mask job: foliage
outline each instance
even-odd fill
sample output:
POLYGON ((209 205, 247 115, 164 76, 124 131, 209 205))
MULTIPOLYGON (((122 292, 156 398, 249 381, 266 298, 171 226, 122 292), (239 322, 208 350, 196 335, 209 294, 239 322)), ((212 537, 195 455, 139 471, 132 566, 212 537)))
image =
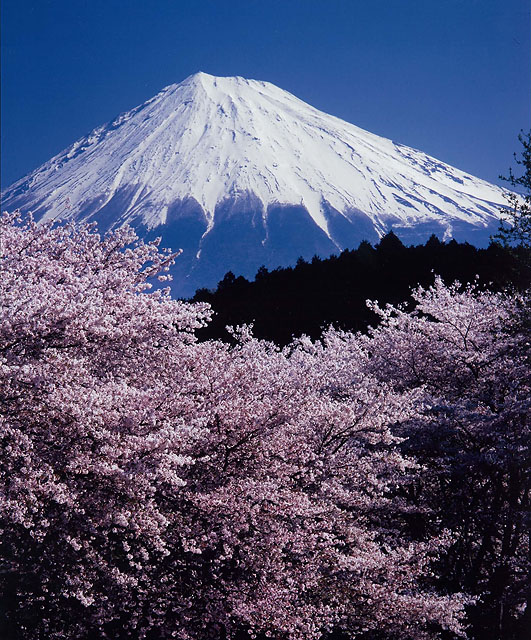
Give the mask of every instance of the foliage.
POLYGON ((1 218, 0 339, 0 447, 1 603, 5 637, 40 639, 233 637, 240 631, 268 633, 278 638, 319 638, 325 630, 340 629, 352 635, 371 632, 407 639, 434 638, 444 629, 459 634, 464 596, 437 591, 431 566, 453 539, 438 526, 426 536, 410 535, 404 524, 411 509, 399 488, 417 470, 401 452, 392 425, 421 419, 418 389, 393 388, 371 371, 373 355, 363 342, 351 337, 347 345, 330 333, 322 344, 303 339, 283 349, 254 338, 245 326, 234 332, 234 346, 214 341, 198 343, 193 333, 210 318, 209 306, 173 301, 164 289, 149 293, 148 279, 167 267, 173 256, 158 253, 156 245, 139 243, 127 228, 101 238, 89 227, 38 225, 5 213, 1 218))
POLYGON ((518 193, 508 191, 506 197, 508 206, 501 210, 502 218, 498 233, 495 238, 501 240, 506 246, 517 245, 531 251, 531 132, 524 135, 522 131, 518 137, 523 147, 520 160, 514 153, 516 163, 523 168, 523 175, 516 177, 509 168, 509 176, 501 178, 517 189, 518 193))

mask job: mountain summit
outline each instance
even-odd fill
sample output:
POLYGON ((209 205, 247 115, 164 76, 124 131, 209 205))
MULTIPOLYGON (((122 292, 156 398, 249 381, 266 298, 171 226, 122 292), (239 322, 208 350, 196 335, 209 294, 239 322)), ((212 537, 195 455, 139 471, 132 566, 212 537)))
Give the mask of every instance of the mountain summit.
POLYGON ((164 245, 184 249, 175 269, 175 293, 188 295, 198 286, 213 286, 229 269, 251 277, 261 264, 272 267, 294 263, 299 256, 327 255, 358 244, 363 238, 374 242, 391 228, 406 242, 424 241, 432 234, 483 245, 497 225, 497 210, 504 202, 502 189, 452 167, 421 152, 370 133, 316 109, 270 83, 236 77, 216 77, 200 72, 178 84, 170 85, 148 101, 87 135, 2 193, 3 208, 29 210, 44 220, 57 217, 79 221, 97 221, 102 230, 130 223, 145 237, 162 235, 164 245))

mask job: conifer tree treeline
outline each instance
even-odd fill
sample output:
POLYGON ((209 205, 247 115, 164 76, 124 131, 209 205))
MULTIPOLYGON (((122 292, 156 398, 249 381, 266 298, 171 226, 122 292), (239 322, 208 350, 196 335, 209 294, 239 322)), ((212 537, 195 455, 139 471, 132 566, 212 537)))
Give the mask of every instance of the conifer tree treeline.
POLYGON ((304 334, 316 339, 329 324, 350 331, 365 331, 369 325, 377 323, 378 318, 366 305, 366 299, 376 299, 383 303, 412 303, 411 290, 418 285, 426 287, 432 284, 436 273, 448 284, 457 280, 463 283, 477 282, 481 287, 497 292, 511 286, 521 291, 530 285, 531 274, 526 264, 529 252, 525 247, 509 248, 493 242, 487 249, 479 249, 467 243, 459 243, 454 240, 444 244, 434 235, 423 245, 406 247, 394 233, 390 231, 375 247, 363 241, 356 250, 344 250, 340 255, 324 259, 316 257, 309 263, 300 258, 294 268, 279 268, 269 272, 264 266, 257 272, 254 282, 228 272, 215 291, 200 289, 192 300, 210 303, 215 313, 212 323, 198 332, 201 339, 216 338, 231 340, 226 328, 252 322, 255 335, 283 345, 289 343, 292 337, 304 334))

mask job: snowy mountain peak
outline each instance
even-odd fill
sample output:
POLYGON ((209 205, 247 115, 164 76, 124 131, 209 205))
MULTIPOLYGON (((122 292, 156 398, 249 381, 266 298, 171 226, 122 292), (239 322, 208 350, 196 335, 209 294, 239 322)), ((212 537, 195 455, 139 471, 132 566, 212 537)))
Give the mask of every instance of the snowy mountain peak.
POLYGON ((410 148, 375 135, 314 108, 271 83, 237 77, 217 77, 199 71, 178 84, 169 85, 150 100, 98 128, 6 190, 3 196, 4 208, 32 209, 44 219, 59 217, 85 221, 97 220, 102 227, 115 227, 127 222, 148 233, 153 230, 185 249, 188 283, 212 285, 228 268, 248 274, 262 264, 273 266, 294 262, 299 255, 326 254, 356 244, 362 239, 375 240, 391 228, 407 240, 423 240, 432 233, 483 243, 496 224, 498 208, 504 201, 501 189, 410 148), (206 268, 210 276, 202 279, 200 275, 206 268))

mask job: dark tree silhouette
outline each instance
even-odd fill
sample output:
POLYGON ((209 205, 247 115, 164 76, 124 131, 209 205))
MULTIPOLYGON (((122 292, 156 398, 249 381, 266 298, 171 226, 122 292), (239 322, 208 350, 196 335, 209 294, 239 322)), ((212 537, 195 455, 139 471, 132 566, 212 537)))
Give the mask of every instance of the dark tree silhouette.
POLYGON ((516 249, 494 242, 486 249, 478 249, 469 244, 452 241, 445 244, 433 235, 424 245, 407 247, 391 232, 374 247, 364 240, 356 250, 346 250, 339 255, 324 259, 314 258, 310 263, 300 259, 295 267, 275 269, 271 272, 262 266, 253 282, 228 273, 215 291, 200 289, 193 300, 210 302, 216 314, 211 324, 198 332, 201 339, 218 338, 228 341, 232 338, 226 330, 227 326, 253 323, 255 335, 282 344, 288 344, 293 336, 305 334, 315 339, 321 335, 323 328, 331 324, 345 330, 364 331, 379 319, 366 305, 366 299, 377 299, 383 303, 412 305, 411 289, 417 285, 428 286, 433 283, 435 273, 448 283, 458 280, 463 283, 478 282, 482 287, 497 291, 510 287, 524 289, 529 286, 531 272, 519 255, 526 249, 516 249))
POLYGON ((518 193, 510 192, 506 195, 508 206, 500 211, 503 216, 498 233, 494 237, 507 246, 517 245, 527 250, 531 249, 531 132, 525 134, 521 132, 518 137, 523 146, 520 160, 515 152, 515 162, 523 168, 523 174, 517 178, 510 167, 508 177, 500 176, 500 179, 507 181, 518 193))

